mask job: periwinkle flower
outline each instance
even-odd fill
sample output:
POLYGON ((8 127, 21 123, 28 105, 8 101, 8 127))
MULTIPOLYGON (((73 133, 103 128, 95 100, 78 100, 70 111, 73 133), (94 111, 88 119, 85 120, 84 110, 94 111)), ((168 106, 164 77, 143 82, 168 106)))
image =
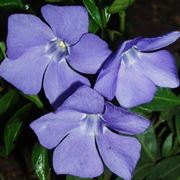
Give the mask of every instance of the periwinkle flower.
POLYGON ((130 40, 124 42, 121 47, 116 53, 112 55, 102 69, 98 77, 97 81, 94 88, 110 100, 115 96, 121 105, 128 108, 151 101, 156 91, 156 86, 162 87, 166 87, 175 88, 179 86, 179 81, 175 63, 172 55, 166 50, 161 49, 165 47, 177 40, 180 36, 180 32, 176 31, 160 37, 152 38, 137 38, 130 40))
POLYGON ((20 14, 11 15, 8 24, 7 53, 8 57, 3 61, 0 67, 0 74, 2 77, 27 94, 36 94, 40 91, 43 81, 44 92, 51 103, 55 101, 59 95, 68 89, 72 85, 77 82, 84 84, 89 85, 89 80, 76 72, 69 66, 71 66, 78 71, 83 73, 94 74, 100 67, 103 62, 111 52, 108 48, 108 44, 95 35, 88 33, 88 14, 84 7, 78 6, 67 6, 61 7, 50 5, 45 5, 41 10, 43 16, 49 25, 47 25, 34 15, 20 14))
POLYGON ((49 149, 55 148, 53 155, 53 165, 54 169, 57 174, 68 174, 85 178, 95 177, 100 175, 103 171, 103 163, 114 173, 126 180, 131 179, 133 171, 140 156, 140 151, 141 147, 140 144, 136 138, 131 136, 137 134, 144 132, 149 127, 149 121, 140 116, 139 116, 120 107, 117 107, 108 102, 104 102, 104 98, 97 92, 89 87, 84 85, 77 89, 54 113, 50 113, 45 115, 31 123, 30 125, 38 137, 40 144, 49 149), (125 136, 126 133, 129 136, 125 136))

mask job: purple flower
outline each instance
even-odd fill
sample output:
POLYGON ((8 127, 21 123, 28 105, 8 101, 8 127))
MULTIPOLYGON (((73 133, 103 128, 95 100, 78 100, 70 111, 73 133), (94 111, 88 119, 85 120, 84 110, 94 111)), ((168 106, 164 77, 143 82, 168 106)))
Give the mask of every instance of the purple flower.
POLYGON ((80 6, 70 6, 60 7, 51 5, 47 5, 42 8, 42 15, 49 25, 49 26, 33 15, 17 14, 10 16, 8 24, 7 51, 8 57, 3 62, 0 67, 0 74, 2 77, 27 94, 37 94, 40 90, 43 82, 43 86, 47 97, 51 103, 55 101, 57 97, 69 88, 73 84, 79 82, 83 84, 89 85, 89 80, 79 74, 72 69, 69 64, 75 69, 83 73, 94 74, 100 67, 104 61, 111 52, 108 48, 108 44, 95 35, 88 33, 88 15, 86 9, 80 6))
POLYGON ((37 135, 41 145, 49 149, 55 148, 53 155, 53 165, 54 169, 57 174, 69 174, 86 178, 99 176, 103 171, 103 163, 114 173, 127 180, 131 179, 132 174, 140 155, 140 144, 137 139, 131 136, 137 134, 144 132, 149 127, 149 121, 140 116, 119 107, 117 107, 108 102, 104 102, 104 98, 94 90, 86 86, 82 86, 62 104, 62 106, 57 109, 55 113, 50 113, 45 115, 31 123, 31 127, 37 135), (123 135, 117 134, 119 133, 123 133, 123 135), (126 137, 124 134, 130 135, 126 137))
POLYGON ((163 36, 154 38, 137 38, 124 42, 121 47, 116 54, 112 55, 102 69, 98 77, 97 81, 94 88, 110 100, 115 96, 121 105, 128 108, 144 103, 151 101, 154 95, 156 90, 156 86, 163 87, 167 87, 174 88, 179 86, 179 81, 175 63, 173 58, 171 54, 166 50, 161 50, 162 48, 167 46, 177 40, 180 36, 180 32, 175 31, 163 36))

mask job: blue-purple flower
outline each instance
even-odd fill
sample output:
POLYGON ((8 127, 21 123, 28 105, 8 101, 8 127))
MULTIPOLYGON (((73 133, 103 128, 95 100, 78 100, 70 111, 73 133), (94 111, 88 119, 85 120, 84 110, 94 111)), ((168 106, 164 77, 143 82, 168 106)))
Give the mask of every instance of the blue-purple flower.
POLYGON ((57 174, 68 174, 86 178, 99 176, 103 171, 103 163, 114 173, 126 180, 131 179, 133 171, 140 156, 140 144, 136 138, 131 136, 137 134, 144 132, 149 127, 149 121, 140 116, 139 116, 120 107, 117 107, 108 102, 104 102, 104 98, 94 90, 87 86, 81 86, 53 113, 49 113, 31 123, 31 127, 37 135, 41 145, 49 149, 55 148, 53 155, 53 165, 54 169, 57 174), (125 136, 126 133, 129 136, 125 136))
POLYGON ((34 15, 20 14, 11 15, 8 24, 7 53, 8 57, 4 60, 0 67, 0 74, 2 77, 27 94, 37 94, 40 90, 43 82, 44 92, 51 103, 55 101, 57 97, 69 88, 75 83, 80 83, 89 85, 89 80, 76 72, 69 66, 71 66, 78 71, 85 73, 92 74, 96 73, 104 61, 111 52, 108 48, 108 44, 95 35, 88 33, 88 14, 84 7, 78 6, 68 6, 60 7, 51 5, 47 5, 41 8, 43 17, 48 22, 49 26, 34 15))
POLYGON ((166 87, 175 88, 179 86, 179 81, 175 63, 172 55, 166 50, 160 50, 177 40, 180 36, 180 32, 176 31, 160 37, 152 38, 137 38, 130 40, 124 42, 121 47, 116 53, 112 55, 102 69, 98 77, 97 81, 95 85, 95 89, 110 100, 115 96, 121 105, 128 108, 151 101, 156 91, 156 86, 162 87, 166 87))

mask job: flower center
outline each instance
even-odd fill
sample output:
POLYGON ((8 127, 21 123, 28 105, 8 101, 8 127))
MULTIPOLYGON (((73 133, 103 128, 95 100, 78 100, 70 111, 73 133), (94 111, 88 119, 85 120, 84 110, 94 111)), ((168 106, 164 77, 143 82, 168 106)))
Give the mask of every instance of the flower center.
POLYGON ((84 133, 94 135, 96 134, 98 129, 101 124, 102 118, 101 114, 86 114, 84 118, 83 117, 83 122, 81 128, 82 126, 82 129, 86 132, 84 133))
POLYGON ((49 56, 51 60, 61 61, 59 60, 66 58, 68 56, 69 52, 69 48, 68 44, 63 41, 59 39, 55 39, 57 40, 50 41, 47 46, 47 53, 49 56))
POLYGON ((137 53, 136 49, 132 47, 133 48, 131 48, 123 53, 122 56, 122 63, 127 66, 130 66, 136 63, 137 61, 137 53))

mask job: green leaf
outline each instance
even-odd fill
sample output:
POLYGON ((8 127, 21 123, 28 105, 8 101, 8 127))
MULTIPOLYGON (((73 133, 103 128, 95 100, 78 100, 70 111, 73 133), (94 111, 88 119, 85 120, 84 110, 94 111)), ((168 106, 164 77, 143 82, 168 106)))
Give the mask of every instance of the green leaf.
POLYGON ((28 5, 25 5, 22 0, 0 0, 0 8, 9 8, 7 9, 12 8, 17 8, 26 10, 29 9, 28 5))
POLYGON ((96 33, 98 31, 99 27, 95 21, 90 17, 89 20, 89 32, 94 33, 96 33))
POLYGON ((94 20, 97 24, 98 26, 102 28, 102 21, 99 9, 96 5, 94 0, 83 0, 83 2, 89 13, 94 20))
POLYGON ((0 42, 0 61, 1 61, 6 57, 6 53, 5 53, 6 51, 6 47, 4 42, 0 42))
POLYGON ((112 4, 109 8, 108 11, 111 13, 119 13, 120 11, 124 11, 126 9, 136 1, 134 0, 114 0, 112 4))
POLYGON ((38 108, 43 109, 44 107, 44 106, 38 95, 30 95, 22 94, 23 96, 33 102, 38 108))
POLYGON ((177 136, 178 141, 180 144, 180 113, 178 113, 175 118, 176 134, 177 134, 177 136))
POLYGON ((136 108, 133 109, 139 109, 143 110, 147 112, 158 111, 165 111, 169 109, 170 108, 176 107, 176 106, 180 105, 180 98, 177 97, 171 90, 163 88, 162 88, 158 90, 154 98, 150 103, 140 106, 136 108))
POLYGON ((156 162, 156 160, 158 156, 158 147, 156 138, 153 127, 152 127, 147 130, 149 131, 147 131, 143 134, 137 136, 141 143, 142 147, 142 153, 141 160, 144 164, 146 161, 146 163, 151 162, 156 162))
POLYGON ((161 179, 164 180, 180 180, 179 171, 180 173, 180 156, 173 156, 175 157, 168 158, 161 161, 155 166, 154 167, 146 179, 149 180, 161 179))
POLYGON ((33 168, 35 171, 37 175, 40 180, 45 180, 49 179, 50 173, 50 168, 48 158, 48 150, 43 147, 40 145, 39 144, 35 144, 35 145, 32 152, 32 164, 33 168))
POLYGON ((66 180, 93 180, 90 178, 81 178, 73 176, 66 176, 66 180))
POLYGON ((163 144, 162 149, 162 153, 163 157, 167 157, 170 153, 173 146, 173 134, 172 133, 168 135, 163 144))
POLYGON ((10 91, 5 94, 5 95, 0 98, 0 115, 4 113, 11 107, 12 107, 18 102, 19 98, 19 93, 15 90, 10 90, 10 91))
POLYGON ((21 108, 11 117, 6 126, 4 130, 4 136, 5 150, 5 154, 8 155, 10 154, 13 149, 15 145, 15 141, 18 139, 19 135, 23 122, 24 119, 25 121, 27 117, 28 117, 32 107, 32 104, 30 103, 21 108))
POLYGON ((140 166, 139 165, 135 171, 133 178, 133 180, 137 180, 144 179, 149 173, 154 166, 154 164, 150 163, 146 164, 144 164, 140 166))

